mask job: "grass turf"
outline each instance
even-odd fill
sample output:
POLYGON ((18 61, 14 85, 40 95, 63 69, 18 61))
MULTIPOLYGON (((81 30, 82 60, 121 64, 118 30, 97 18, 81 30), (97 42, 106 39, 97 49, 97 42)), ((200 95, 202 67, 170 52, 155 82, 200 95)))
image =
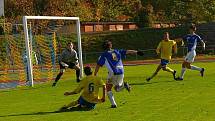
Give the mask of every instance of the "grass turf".
MULTIPOLYGON (((63 105, 68 103, 72 100, 76 100, 79 95, 66 97, 62 95, 66 91, 73 90, 77 85, 74 74, 70 77, 71 73, 67 72, 63 77, 56 87, 51 87, 51 83, 48 83, 37 85, 33 88, 27 87, 22 87, 14 89, 4 90, 0 90, 0 121, 132 121, 130 120, 137 121, 215 121, 215 94, 214 96, 215 88, 214 72, 215 63, 196 63, 195 65, 206 68, 205 76, 203 79, 199 73, 200 72, 187 70, 186 72, 184 81, 174 81, 171 74, 162 71, 153 79, 149 82, 145 82, 146 77, 150 76, 154 71, 158 65, 127 66, 125 68, 125 80, 129 82, 132 86, 131 94, 124 90, 118 93, 114 92, 115 98, 119 108, 113 109, 110 108, 110 104, 108 98, 105 103, 97 105, 96 109, 89 111, 58 112, 55 112, 63 105)), ((169 64, 170 67, 177 70, 179 75, 181 67, 179 64, 169 64)), ((98 74, 104 78, 105 78, 107 73, 104 67, 98 74)))

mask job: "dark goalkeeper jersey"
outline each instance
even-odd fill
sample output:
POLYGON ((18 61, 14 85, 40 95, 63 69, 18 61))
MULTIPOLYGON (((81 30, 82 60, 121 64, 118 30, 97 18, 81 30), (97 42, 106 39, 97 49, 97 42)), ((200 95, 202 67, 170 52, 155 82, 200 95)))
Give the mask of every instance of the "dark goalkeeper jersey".
POLYGON ((70 50, 68 49, 64 49, 62 53, 60 58, 60 62, 69 63, 73 63, 78 64, 78 58, 77 53, 74 49, 70 50))

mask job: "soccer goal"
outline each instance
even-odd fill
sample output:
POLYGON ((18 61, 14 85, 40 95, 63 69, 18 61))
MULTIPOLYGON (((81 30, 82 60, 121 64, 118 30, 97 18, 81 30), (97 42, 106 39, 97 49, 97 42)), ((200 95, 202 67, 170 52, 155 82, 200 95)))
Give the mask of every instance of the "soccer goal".
POLYGON ((69 17, 47 16, 23 16, 23 24, 25 39, 26 53, 26 72, 31 86, 35 86, 34 85, 35 80, 39 80, 41 81, 46 80, 47 81, 53 80, 58 72, 58 59, 63 47, 65 47, 65 42, 68 41, 72 40, 76 44, 76 48, 78 52, 79 59, 79 63, 81 68, 81 78, 83 75, 83 65, 82 56, 81 37, 80 22, 79 17, 69 17))

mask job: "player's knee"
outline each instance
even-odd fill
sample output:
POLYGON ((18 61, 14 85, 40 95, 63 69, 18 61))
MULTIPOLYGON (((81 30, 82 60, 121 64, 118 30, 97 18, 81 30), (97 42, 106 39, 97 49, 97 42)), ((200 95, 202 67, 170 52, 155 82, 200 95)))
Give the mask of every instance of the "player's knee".
POLYGON ((165 71, 166 71, 166 66, 162 66, 162 70, 165 71))
POLYGON ((184 62, 182 67, 185 68, 186 68, 190 69, 191 67, 190 63, 186 62, 184 62))
POLYGON ((110 91, 111 91, 113 84, 106 83, 106 86, 107 92, 110 91))
POLYGON ((61 71, 60 70, 59 75, 61 75, 65 72, 63 71, 61 71))
POLYGON ((191 64, 190 63, 186 63, 188 64, 186 65, 188 69, 191 69, 191 64))
POLYGON ((65 69, 60 69, 60 72, 62 75, 65 71, 65 69))
POLYGON ((182 68, 186 68, 186 63, 184 61, 182 64, 182 68))

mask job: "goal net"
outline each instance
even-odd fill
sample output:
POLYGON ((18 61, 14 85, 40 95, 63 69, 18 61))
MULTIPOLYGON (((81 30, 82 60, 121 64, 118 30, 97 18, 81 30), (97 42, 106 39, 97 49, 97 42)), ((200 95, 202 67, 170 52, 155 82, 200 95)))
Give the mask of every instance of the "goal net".
POLYGON ((81 77, 83 71, 82 52, 81 43, 80 22, 78 17, 67 17, 45 16, 23 16, 23 24, 5 24, 0 26, 2 28, 4 28, 4 35, 0 35, 0 41, 1 39, 0 48, 0 88, 15 87, 18 85, 29 85, 33 86, 35 82, 36 83, 47 81, 53 81, 59 71, 59 57, 62 51, 66 46, 66 42, 72 41, 74 44, 74 48, 78 53, 79 61, 81 69, 81 77))
POLYGON ((34 86, 33 85, 35 81, 52 80, 55 78, 58 68, 59 56, 61 52, 65 46, 67 41, 73 41, 76 45, 79 57, 79 61, 81 69, 81 77, 82 75, 83 64, 82 59, 81 37, 80 28, 80 22, 78 17, 67 17, 45 16, 24 16, 23 19, 23 24, 25 37, 26 57, 26 72, 31 86, 34 86), (37 24, 39 23, 44 23, 42 24, 37 24))

